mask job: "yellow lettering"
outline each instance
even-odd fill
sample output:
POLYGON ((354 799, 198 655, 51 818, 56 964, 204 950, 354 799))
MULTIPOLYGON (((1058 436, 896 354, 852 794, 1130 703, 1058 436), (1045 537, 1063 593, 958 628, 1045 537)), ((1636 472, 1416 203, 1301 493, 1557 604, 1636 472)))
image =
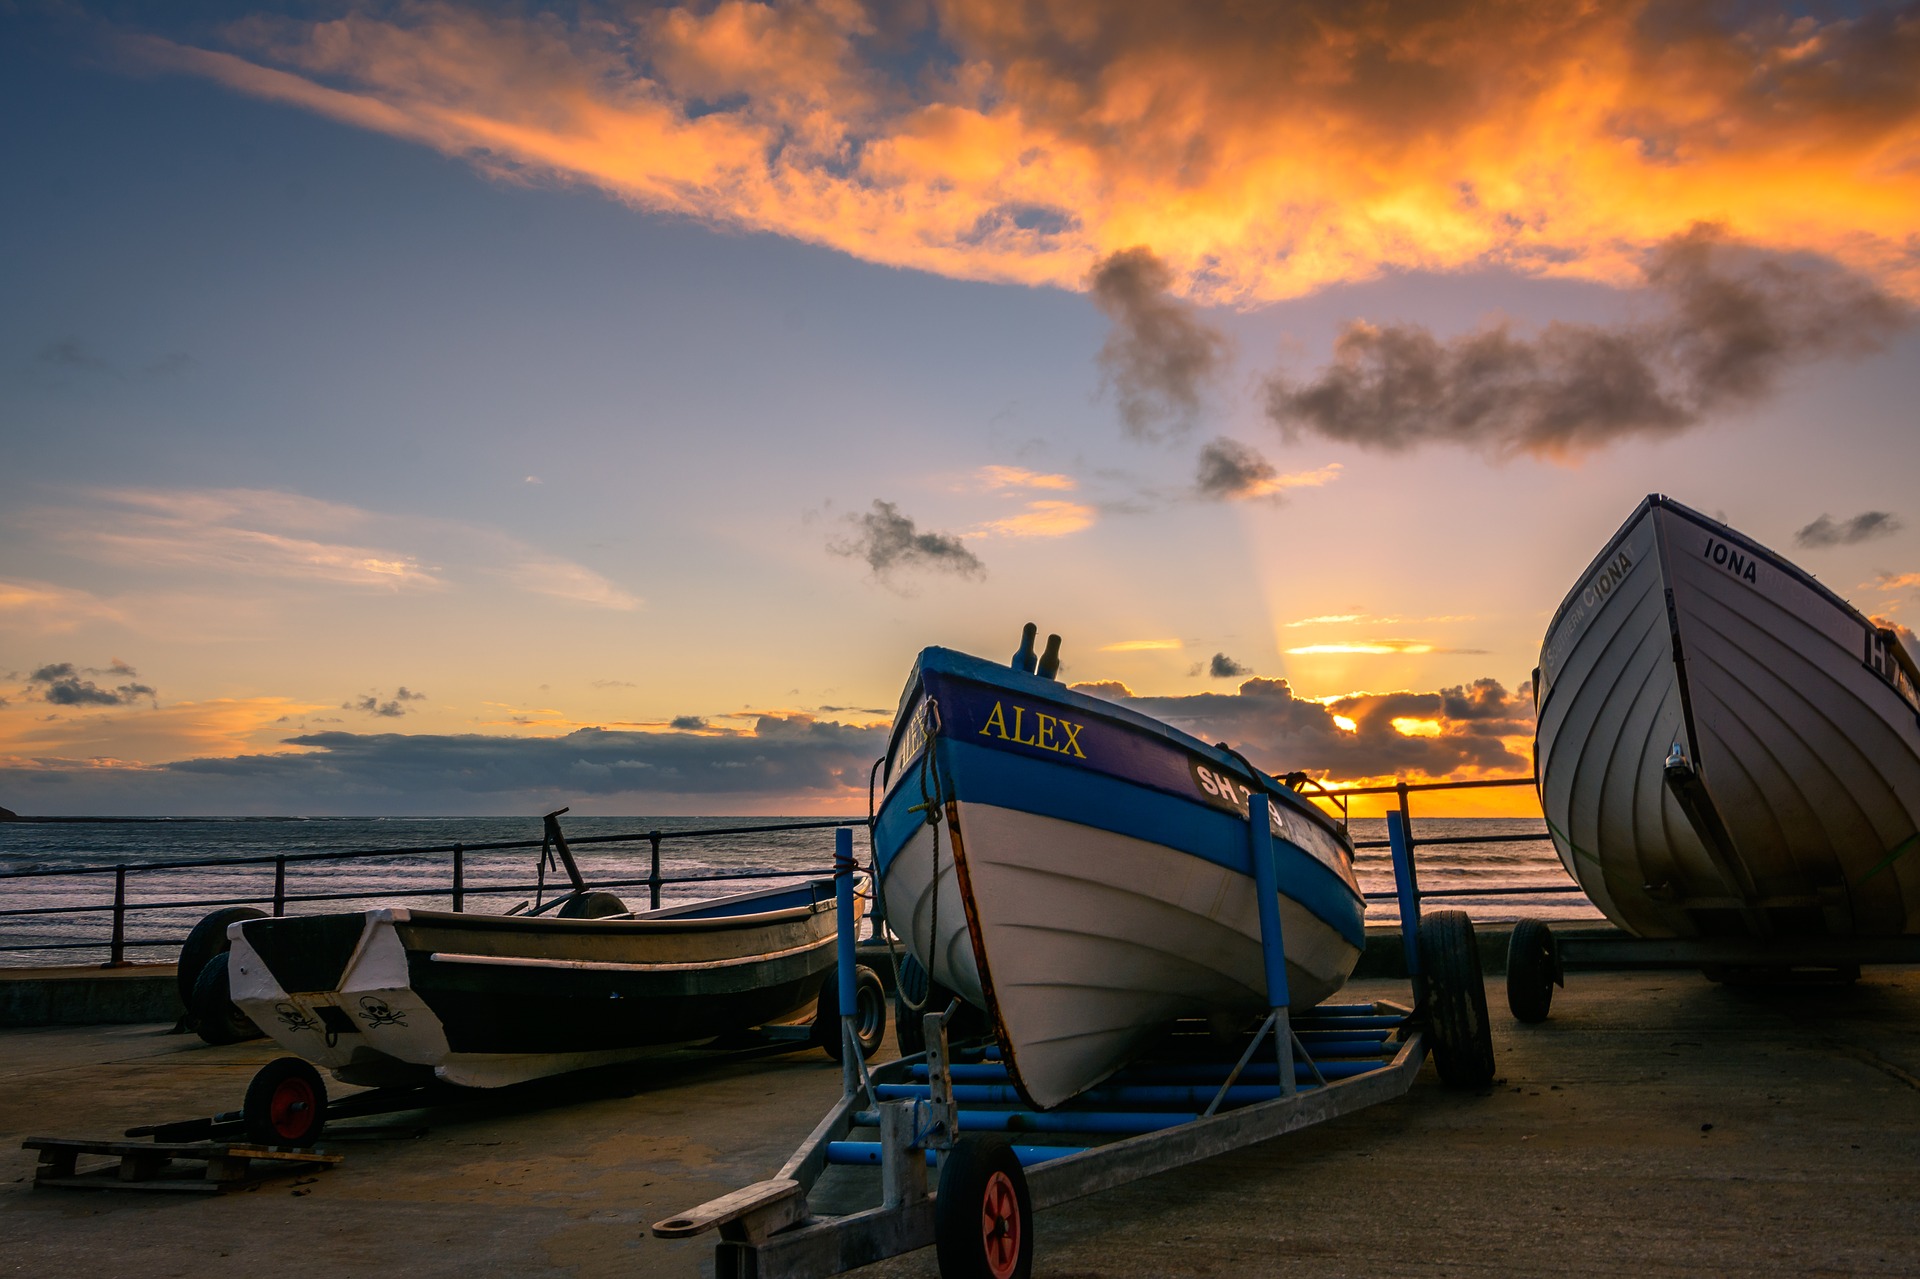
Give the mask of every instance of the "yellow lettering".
POLYGON ((1059 723, 1065 736, 1065 743, 1062 750, 1069 751, 1077 757, 1085 759, 1087 755, 1080 749, 1077 739, 1077 732, 1084 726, 1060 719, 1059 723))
POLYGON ((1001 704, 997 700, 979 735, 987 735, 991 729, 997 729, 997 736, 1004 740, 1008 736, 1001 704))
POLYGON ((1053 750, 1061 750, 1051 739, 1051 731, 1055 721, 1054 717, 1040 712, 1037 716, 1038 724, 1036 744, 1044 749, 1053 750))
POLYGON ((1021 737, 1021 729, 1024 712, 1024 708, 1016 705, 1015 710, 1015 718, 1013 728, 1012 739, 1021 744, 1034 745, 1034 740, 1021 737))

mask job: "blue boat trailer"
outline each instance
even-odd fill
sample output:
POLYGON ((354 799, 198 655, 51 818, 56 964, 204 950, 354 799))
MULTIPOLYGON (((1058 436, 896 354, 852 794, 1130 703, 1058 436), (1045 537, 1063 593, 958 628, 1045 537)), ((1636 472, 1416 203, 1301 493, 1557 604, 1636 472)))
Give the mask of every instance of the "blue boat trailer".
MULTIPOLYGON (((715 1279, 803 1279, 840 1273, 930 1245, 938 1247, 942 1275, 1016 1279, 1031 1272, 1034 1212, 1307 1127, 1398 1097, 1409 1090, 1431 1050, 1447 1083, 1483 1088, 1494 1075, 1484 991, 1471 924, 1460 912, 1438 912, 1422 927, 1410 843, 1396 813, 1389 822, 1409 966, 1419 998, 1412 1008, 1389 1002, 1331 1003, 1290 1014, 1265 795, 1254 794, 1249 817, 1270 1011, 1256 1031, 1238 1036, 1238 1058, 1223 1057, 1220 1036, 1200 1023, 1180 1023, 1161 1050, 1055 1109, 1036 1111, 1023 1105, 993 1044, 950 1044, 949 1026, 960 1005, 924 1014, 925 1051, 870 1069, 857 1051, 843 1053, 842 1096, 774 1176, 652 1226, 657 1238, 684 1238, 715 1230, 715 1279), (873 1176, 852 1170, 878 1167, 877 1203, 873 1176), (832 1211, 855 1196, 864 1206, 832 1211)), ((842 918, 839 980, 851 983, 854 958, 851 832, 842 828, 835 856, 842 918)), ((855 1033, 848 1015, 841 1034, 855 1033)))

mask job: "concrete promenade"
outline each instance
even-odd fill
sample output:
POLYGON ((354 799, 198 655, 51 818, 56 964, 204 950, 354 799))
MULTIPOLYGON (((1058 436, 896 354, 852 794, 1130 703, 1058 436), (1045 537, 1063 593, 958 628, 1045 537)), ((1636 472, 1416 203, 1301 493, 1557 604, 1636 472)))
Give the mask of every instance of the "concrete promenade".
MULTIPOLYGON (((1920 1275, 1920 970, 1880 969, 1855 984, 1762 991, 1718 987, 1687 973, 1573 973, 1547 1024, 1521 1027, 1507 1016, 1497 980, 1489 983, 1502 1082, 1483 1095, 1448 1093, 1428 1069, 1405 1099, 1306 1132, 1041 1214, 1036 1273, 1046 1276, 1715 1275, 1920 1275)), ((769 1174, 832 1100, 838 1069, 816 1052, 756 1060, 677 1057, 442 1109, 355 1122, 425 1128, 422 1137, 328 1141, 347 1161, 301 1186, 285 1180, 218 1197, 34 1189, 26 1136, 113 1137, 129 1125, 236 1108, 251 1072, 277 1053, 265 1042, 215 1049, 157 1024, 0 1030, 0 1136, 13 1170, 0 1179, 0 1274, 211 1277, 325 1273, 334 1276, 697 1275, 710 1267, 706 1240, 668 1243, 646 1237, 647 1224, 769 1174)), ((929 1249, 861 1272, 874 1276, 934 1276, 929 1249)), ((1369 979, 1349 988, 1359 997, 1404 997, 1404 983, 1369 979)))

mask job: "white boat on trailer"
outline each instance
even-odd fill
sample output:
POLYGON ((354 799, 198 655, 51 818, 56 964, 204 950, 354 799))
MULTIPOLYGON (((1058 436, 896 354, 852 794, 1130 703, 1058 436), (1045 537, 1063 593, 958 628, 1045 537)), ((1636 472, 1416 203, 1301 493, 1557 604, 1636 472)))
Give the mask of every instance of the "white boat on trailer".
POLYGON ((466 1087, 492 1088, 622 1061, 755 1026, 805 1018, 835 967, 835 907, 830 879, 599 918, 550 918, 384 908, 352 913, 255 919, 234 924, 228 968, 232 1003, 284 1047, 351 1084, 392 1087, 434 1080, 466 1087))
POLYGON ((1548 627, 1536 676, 1538 789, 1553 840, 1567 870, 1611 921, 1637 938, 1674 940, 1673 956, 1736 966, 1847 965, 1903 951, 1920 931, 1920 674, 1894 632, 1873 622, 1801 569, 1729 527, 1662 495, 1644 500, 1579 578, 1548 627))
MULTIPOLYGON (((1266 1140, 1399 1096, 1411 1086, 1430 1047, 1446 1083, 1482 1090, 1495 1074, 1477 946, 1467 915, 1449 910, 1423 918, 1408 846, 1395 855, 1395 875, 1419 1004, 1414 1010, 1384 1001, 1320 1005, 1292 1018, 1283 1002, 1290 953, 1272 888, 1280 841, 1271 836, 1264 790, 1253 791, 1240 832, 1259 887, 1258 956, 1269 998, 1269 1019, 1250 1034, 1222 1035, 1219 1028, 1192 1022, 1090 1090, 1044 1112, 1022 1107, 1004 1045, 949 1042, 959 1002, 922 1016, 923 1050, 866 1071, 850 1053, 843 1061, 842 1097, 773 1176, 653 1225, 654 1235, 675 1240, 717 1231, 712 1272, 720 1279, 819 1279, 928 1245, 937 1247, 941 1275, 1028 1279, 1034 1264, 1035 1211, 1266 1140), (1258 1060, 1263 1042, 1274 1045, 1274 1057, 1258 1060)), ((851 839, 841 843, 842 892, 851 892, 851 839)), ((842 918, 842 952, 854 952, 849 915, 842 918)))
POLYGON ((1057 636, 1035 670, 1031 629, 1013 668, 937 647, 922 651, 906 684, 885 763, 884 791, 873 827, 874 860, 887 922, 936 983, 985 1013, 1013 1085, 1034 1107, 1053 1107, 1096 1084, 1153 1044, 1179 1018, 1208 1017, 1224 1030, 1269 1011, 1258 900, 1248 841, 1249 795, 1266 795, 1277 862, 1277 903, 1285 940, 1286 1005, 1301 1011, 1319 1003, 1345 984, 1364 945, 1363 899, 1352 869, 1353 849, 1344 827, 1302 794, 1251 767, 1239 756, 1112 702, 1070 690, 1053 678, 1057 636))
POLYGON ((217 926, 230 949, 196 956, 193 1008, 203 1039, 227 1043, 263 1031, 298 1057, 276 1059, 254 1077, 242 1112, 164 1127, 172 1131, 244 1128, 255 1140, 280 1145, 308 1145, 320 1134, 329 1110, 319 1066, 341 1082, 382 1092, 351 1099, 351 1114, 403 1106, 423 1088, 494 1088, 629 1061, 687 1045, 751 1040, 757 1046, 809 1043, 840 1059, 850 1044, 869 1057, 885 1036, 885 994, 877 975, 839 950, 840 913, 856 928, 870 886, 865 875, 839 892, 833 876, 631 913, 615 895, 587 887, 553 813, 547 815, 547 842, 572 880, 572 890, 526 913, 492 914, 387 907, 310 916, 265 916, 253 910, 215 912, 196 929, 182 956, 205 949, 204 934, 217 926), (851 996, 852 1037, 842 1035, 841 994, 851 996), (844 957, 854 975, 845 983, 835 978, 844 957))

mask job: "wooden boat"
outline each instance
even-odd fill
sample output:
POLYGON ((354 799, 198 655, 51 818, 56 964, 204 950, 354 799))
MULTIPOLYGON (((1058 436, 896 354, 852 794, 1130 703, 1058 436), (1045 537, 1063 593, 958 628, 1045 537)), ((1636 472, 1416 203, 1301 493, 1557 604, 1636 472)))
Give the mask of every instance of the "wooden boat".
POLYGON ((1050 1107, 1095 1084, 1153 1044, 1176 1018, 1204 1016, 1230 1021, 1268 1009, 1247 825, 1251 789, 1270 794, 1290 1007, 1309 1008, 1346 983, 1363 945, 1363 900, 1352 870, 1352 846, 1341 826, 1302 795, 1249 767, 1239 756, 1116 704, 1078 693, 1032 670, 1030 638, 1023 671, 937 647, 922 651, 907 681, 885 763, 885 789, 873 829, 875 861, 888 923, 935 980, 987 1014, 1012 1080, 1030 1105, 1050 1107))
POLYGON ((663 1048, 800 1017, 812 1010, 836 964, 836 905, 832 878, 637 913, 597 918, 553 918, 384 908, 352 913, 251 919, 231 925, 228 970, 233 1003, 280 1044, 349 1083, 382 1086, 439 1080, 487 1088, 635 1058, 663 1048))
POLYGON ((1581 576, 1549 625, 1535 681, 1538 706, 1536 757, 1541 799, 1560 858, 1596 905, 1617 925, 1644 938, 1893 937, 1920 932, 1920 674, 1898 640, 1796 566, 1733 530, 1666 497, 1646 498, 1581 576))

